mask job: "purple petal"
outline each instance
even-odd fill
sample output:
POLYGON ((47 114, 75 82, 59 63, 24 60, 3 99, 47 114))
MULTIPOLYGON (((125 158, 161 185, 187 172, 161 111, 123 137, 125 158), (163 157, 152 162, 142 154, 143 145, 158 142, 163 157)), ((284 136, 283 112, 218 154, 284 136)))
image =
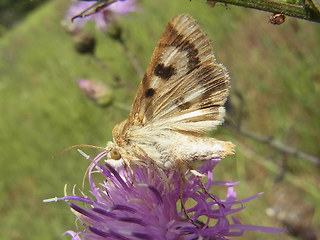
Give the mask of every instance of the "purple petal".
MULTIPOLYGON (((241 205, 261 195, 261 193, 243 200, 237 200, 237 195, 233 187, 238 182, 229 182, 213 181, 212 172, 219 160, 211 160, 203 166, 201 170, 203 174, 207 174, 210 184, 201 184, 202 179, 191 175, 186 176, 186 180, 182 180, 180 173, 172 170, 163 170, 154 169, 152 165, 145 167, 131 169, 133 175, 127 173, 123 166, 117 170, 107 164, 102 165, 97 161, 102 161, 107 153, 103 153, 94 158, 89 168, 89 181, 91 188, 90 192, 93 198, 73 196, 66 196, 58 200, 66 200, 82 224, 83 230, 80 230, 84 239, 99 239, 103 238, 118 239, 173 239, 217 239, 226 240, 230 237, 241 237, 245 231, 259 231, 269 233, 281 233, 282 230, 266 227, 244 225, 232 215, 246 209, 241 205), (225 200, 221 200, 214 194, 208 191, 214 185, 224 186, 228 189, 225 200), (184 200, 194 201, 194 206, 185 205, 185 211, 191 215, 187 218, 183 209, 176 209, 179 202, 181 189, 184 200), (92 174, 100 174, 103 180, 96 183, 92 174), (76 204, 71 203, 70 201, 80 202, 86 204, 83 208, 76 204), (198 221, 201 216, 206 216, 206 222, 202 223, 198 221), (99 173, 94 169, 99 168, 99 173)), ((77 240, 81 239, 74 231, 65 232, 77 240)))

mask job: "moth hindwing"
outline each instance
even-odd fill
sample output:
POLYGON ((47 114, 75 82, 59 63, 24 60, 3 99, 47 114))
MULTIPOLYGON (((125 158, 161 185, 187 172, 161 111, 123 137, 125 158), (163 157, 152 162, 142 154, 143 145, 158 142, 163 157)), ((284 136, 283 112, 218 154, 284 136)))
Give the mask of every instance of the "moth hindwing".
POLYGON ((234 153, 234 145, 230 142, 221 141, 205 136, 204 132, 215 127, 223 122, 224 112, 224 104, 228 95, 229 77, 227 70, 215 60, 210 40, 189 15, 184 14, 173 17, 166 27, 153 53, 151 60, 135 97, 128 119, 115 126, 113 130, 114 141, 107 144, 107 152, 119 151, 121 157, 114 158, 109 154, 107 162, 116 167, 123 164, 130 165, 144 165, 148 159, 156 165, 164 169, 172 169, 189 170, 193 162, 205 161, 214 158, 221 158, 234 153))

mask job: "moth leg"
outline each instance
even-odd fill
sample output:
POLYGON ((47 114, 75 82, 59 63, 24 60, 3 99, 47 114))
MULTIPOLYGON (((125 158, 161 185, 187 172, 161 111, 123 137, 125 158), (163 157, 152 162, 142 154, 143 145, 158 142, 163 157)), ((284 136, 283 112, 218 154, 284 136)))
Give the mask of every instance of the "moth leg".
POLYGON ((191 216, 188 213, 186 209, 184 199, 183 200, 184 184, 186 183, 188 184, 185 173, 187 172, 186 169, 188 169, 190 170, 189 166, 183 161, 178 161, 178 165, 180 170, 180 191, 179 195, 181 206, 182 211, 183 211, 185 216, 191 223, 197 227, 199 227, 199 223, 198 225, 197 222, 193 220, 191 216))
POLYGON ((180 174, 180 191, 179 196, 180 194, 179 199, 180 197, 181 208, 184 213, 185 217, 189 220, 195 225, 197 226, 196 224, 193 220, 189 215, 187 212, 187 211, 184 204, 183 196, 183 192, 184 182, 186 181, 185 176, 184 174, 180 174))
POLYGON ((125 163, 124 168, 128 179, 131 179, 131 184, 132 186, 135 181, 135 175, 130 165, 126 164, 125 163), (131 177, 131 178, 129 177, 130 175, 131 177))
POLYGON ((202 181, 201 176, 197 176, 199 182, 203 191, 213 200, 218 204, 216 205, 219 205, 223 207, 224 209, 225 207, 226 206, 222 203, 221 202, 221 201, 216 199, 213 195, 214 194, 209 193, 207 189, 204 185, 202 181))
POLYGON ((214 194, 209 193, 209 192, 205 186, 202 181, 203 177, 204 177, 206 176, 197 171, 193 169, 190 169, 190 173, 194 175, 196 178, 197 176, 197 178, 202 189, 207 195, 219 205, 221 205, 224 209, 225 207, 225 206, 221 201, 216 199, 213 195, 214 194))
POLYGON ((201 178, 205 176, 206 175, 204 175, 197 171, 193 169, 191 169, 190 172, 191 173, 195 176, 199 178, 201 178))

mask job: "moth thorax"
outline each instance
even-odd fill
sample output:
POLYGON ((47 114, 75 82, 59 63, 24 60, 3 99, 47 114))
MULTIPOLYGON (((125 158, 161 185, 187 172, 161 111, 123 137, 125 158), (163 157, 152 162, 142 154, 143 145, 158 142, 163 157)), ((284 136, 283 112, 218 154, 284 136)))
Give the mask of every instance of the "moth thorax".
POLYGON ((125 139, 126 135, 125 132, 127 124, 127 120, 126 120, 122 122, 121 123, 116 125, 113 129, 112 134, 113 134, 114 142, 119 146, 123 146, 125 143, 125 139))

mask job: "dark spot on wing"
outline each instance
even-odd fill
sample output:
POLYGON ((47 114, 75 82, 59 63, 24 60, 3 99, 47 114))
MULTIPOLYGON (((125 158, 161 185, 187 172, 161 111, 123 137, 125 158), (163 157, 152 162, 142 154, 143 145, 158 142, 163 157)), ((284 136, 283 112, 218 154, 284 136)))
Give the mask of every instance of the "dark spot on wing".
POLYGON ((146 91, 145 92, 145 97, 147 98, 151 97, 155 94, 155 90, 156 89, 150 88, 146 91))
POLYGON ((175 74, 175 68, 171 66, 163 66, 165 65, 161 63, 157 65, 156 66, 154 72, 155 75, 165 80, 168 80, 171 76, 175 74))
POLYGON ((189 41, 185 39, 184 38, 183 40, 184 36, 180 34, 169 24, 168 27, 170 29, 169 31, 171 35, 170 37, 173 38, 171 44, 173 46, 179 48, 179 50, 183 51, 187 51, 188 63, 188 70, 187 74, 188 74, 199 67, 200 65, 200 60, 198 56, 199 52, 195 45, 189 41), (173 37, 174 35, 174 39, 173 37))
POLYGON ((195 69, 199 67, 200 61, 198 56, 197 58, 198 52, 198 50, 193 47, 195 46, 193 44, 189 44, 193 46, 189 46, 194 48, 191 49, 188 49, 188 53, 187 56, 189 61, 188 62, 188 70, 187 74, 191 72, 195 69))
POLYGON ((185 110, 191 107, 191 102, 186 102, 181 104, 177 107, 181 110, 185 110))
POLYGON ((207 95, 211 95, 215 93, 220 92, 227 91, 228 87, 227 74, 223 70, 218 68, 211 65, 207 66, 206 66, 199 70, 196 77, 201 85, 206 86, 205 98, 209 96, 207 95))
POLYGON ((208 65, 203 67, 197 72, 197 76, 196 77, 201 85, 207 85, 211 83, 215 79, 217 74, 216 73, 214 67, 212 65, 208 65))
POLYGON ((180 110, 185 110, 191 107, 191 102, 184 102, 184 97, 179 97, 175 102, 176 106, 177 105, 180 110))
POLYGON ((175 102, 176 105, 179 105, 183 103, 184 101, 184 97, 180 96, 175 102))
POLYGON ((183 38, 183 35, 179 34, 177 30, 173 27, 171 23, 170 23, 167 25, 168 31, 166 31, 168 35, 167 34, 166 39, 168 39, 172 41, 171 44, 173 46, 178 46, 181 42, 183 38))

